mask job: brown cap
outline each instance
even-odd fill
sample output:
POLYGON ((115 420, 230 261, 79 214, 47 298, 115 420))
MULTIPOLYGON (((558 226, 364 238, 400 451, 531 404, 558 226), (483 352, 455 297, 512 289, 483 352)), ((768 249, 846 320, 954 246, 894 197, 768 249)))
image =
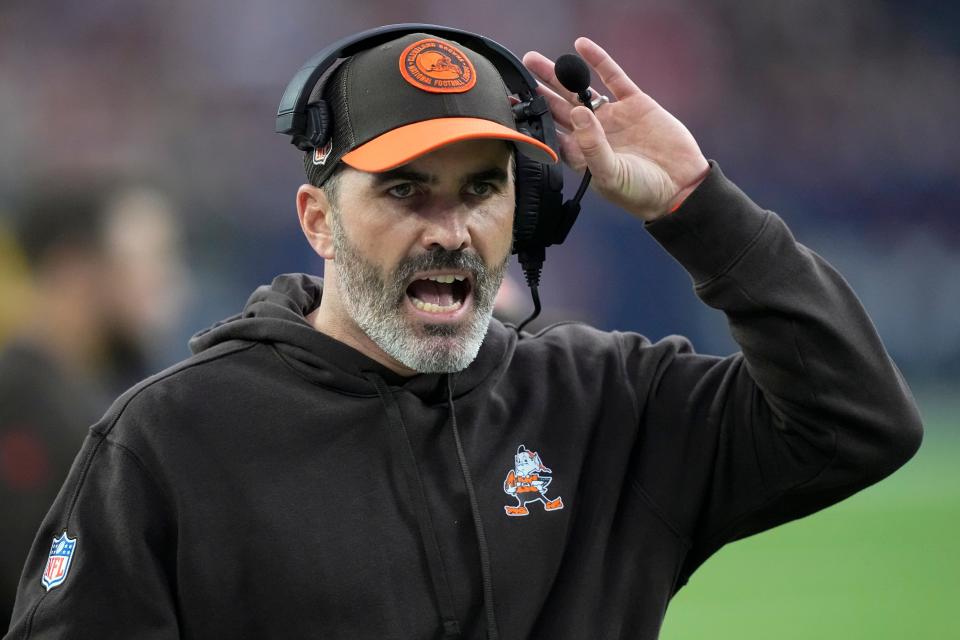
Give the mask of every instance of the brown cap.
POLYGON ((305 166, 310 182, 319 186, 328 178, 339 161, 362 171, 381 172, 397 167, 447 144, 470 139, 501 139, 515 143, 520 152, 540 162, 556 163, 557 154, 546 144, 517 130, 505 84, 494 65, 478 53, 457 43, 424 33, 407 35, 354 55, 337 68, 324 86, 323 96, 330 107, 333 135, 324 147, 313 150, 305 158, 305 166))

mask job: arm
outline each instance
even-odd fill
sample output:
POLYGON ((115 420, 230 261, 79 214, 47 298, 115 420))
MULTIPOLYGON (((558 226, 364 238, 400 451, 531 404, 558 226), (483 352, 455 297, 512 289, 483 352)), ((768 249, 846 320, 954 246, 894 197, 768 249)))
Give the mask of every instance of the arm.
MULTIPOLYGON (((639 399, 644 424, 670 427, 645 430, 636 460, 637 481, 688 536, 691 545, 679 583, 723 544, 813 512, 842 499, 888 475, 911 457, 919 445, 923 428, 910 391, 887 354, 865 311, 843 278, 821 258, 795 240, 779 217, 756 206, 714 166, 708 177, 677 212, 647 225, 648 230, 691 273, 697 295, 707 304, 723 311, 742 352, 726 358, 700 356, 682 342, 656 372, 647 397, 639 399)), ((628 370, 642 368, 642 354, 627 347, 625 354, 628 370)))
POLYGON ((582 37, 575 46, 617 98, 592 114, 557 83, 551 62, 537 53, 526 54, 524 61, 539 78, 557 122, 569 132, 562 136, 562 155, 575 168, 590 167, 598 192, 644 221, 649 232, 691 273, 699 298, 725 313, 742 353, 723 359, 696 355, 685 341, 674 339, 654 351, 668 354, 654 363, 643 341, 624 335, 622 341, 626 373, 633 380, 645 380, 638 403, 641 432, 633 459, 634 486, 658 504, 670 524, 691 545, 678 584, 722 544, 812 512, 845 497, 892 472, 917 451, 922 430, 914 401, 853 292, 829 264, 795 241, 779 217, 758 207, 723 176, 715 165, 709 166, 688 130, 634 84, 602 48, 582 37))
POLYGON ((176 529, 168 519, 169 505, 159 488, 131 451, 112 441, 95 427, 87 438, 66 481, 44 521, 28 557, 19 587, 7 639, 16 640, 47 638, 179 638, 173 591, 172 567, 176 557, 172 540, 176 529), (53 539, 64 532, 77 541, 67 574, 60 584, 47 590, 41 583, 53 539))

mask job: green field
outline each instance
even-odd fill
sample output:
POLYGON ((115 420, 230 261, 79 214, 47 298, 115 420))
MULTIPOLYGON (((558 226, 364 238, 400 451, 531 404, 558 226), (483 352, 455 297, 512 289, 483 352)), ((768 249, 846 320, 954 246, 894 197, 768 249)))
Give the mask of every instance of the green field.
POLYGON ((960 529, 960 404, 942 394, 918 396, 926 430, 924 443, 916 457, 890 478, 825 511, 724 548, 699 569, 671 603, 660 639, 664 640, 870 639, 960 640, 960 551, 957 546, 960 529))

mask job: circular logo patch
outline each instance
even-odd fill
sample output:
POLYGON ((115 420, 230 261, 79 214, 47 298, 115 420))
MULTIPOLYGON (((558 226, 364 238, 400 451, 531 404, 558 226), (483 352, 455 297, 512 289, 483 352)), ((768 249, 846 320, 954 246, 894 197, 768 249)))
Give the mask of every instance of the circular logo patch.
POLYGON ((401 54, 399 60, 400 71, 405 80, 418 89, 436 93, 455 93, 466 92, 474 86, 476 81, 476 72, 474 66, 461 50, 445 42, 432 38, 427 38, 409 45, 401 54))

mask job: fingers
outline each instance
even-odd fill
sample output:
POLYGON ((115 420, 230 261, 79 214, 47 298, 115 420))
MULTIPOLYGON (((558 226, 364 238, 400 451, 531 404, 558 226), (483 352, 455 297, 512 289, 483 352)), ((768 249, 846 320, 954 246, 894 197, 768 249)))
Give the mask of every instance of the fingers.
POLYGON ((567 137, 575 143, 576 149, 568 150, 568 155, 574 157, 579 153, 586 165, 594 176, 599 186, 615 184, 618 170, 618 163, 616 155, 609 142, 598 119, 589 109, 583 106, 573 108, 570 115, 574 130, 567 137))
MULTIPOLYGON (((566 89, 559 81, 556 76, 554 69, 554 62, 539 53, 534 51, 524 55, 523 60, 524 64, 541 82, 541 86, 546 86, 550 88, 554 94, 573 105, 577 105, 581 104, 576 94, 566 89)), ((590 90, 595 95, 598 93, 591 86, 590 90)))
POLYGON ((524 65, 543 83, 536 89, 546 98, 556 123, 571 133, 558 132, 561 150, 561 155, 566 163, 576 170, 581 170, 586 166, 601 184, 609 183, 616 175, 617 160, 599 121, 591 111, 580 104, 576 95, 562 87, 555 75, 553 62, 538 52, 529 52, 523 56, 524 65))
POLYGON ((597 73, 603 83, 613 94, 618 101, 642 93, 637 86, 613 59, 609 54, 598 45, 586 37, 579 37, 574 44, 576 50, 597 73))
POLYGON ((574 170, 578 172, 582 172, 586 165, 583 155, 572 134, 558 132, 561 159, 574 170))
POLYGON ((549 87, 558 95, 570 102, 577 103, 577 98, 575 94, 565 89, 559 82, 556 77, 554 69, 554 62, 544 56, 538 52, 534 51, 526 53, 523 57, 523 63, 539 81, 549 87))
MULTIPOLYGON (((553 62, 538 52, 528 52, 523 59, 524 63, 540 82, 537 87, 537 91, 546 99, 555 121, 559 126, 570 131, 574 128, 570 119, 570 112, 576 106, 581 104, 577 96, 563 87, 556 78, 553 62)), ((598 95, 597 91, 591 88, 594 95, 598 95)))

